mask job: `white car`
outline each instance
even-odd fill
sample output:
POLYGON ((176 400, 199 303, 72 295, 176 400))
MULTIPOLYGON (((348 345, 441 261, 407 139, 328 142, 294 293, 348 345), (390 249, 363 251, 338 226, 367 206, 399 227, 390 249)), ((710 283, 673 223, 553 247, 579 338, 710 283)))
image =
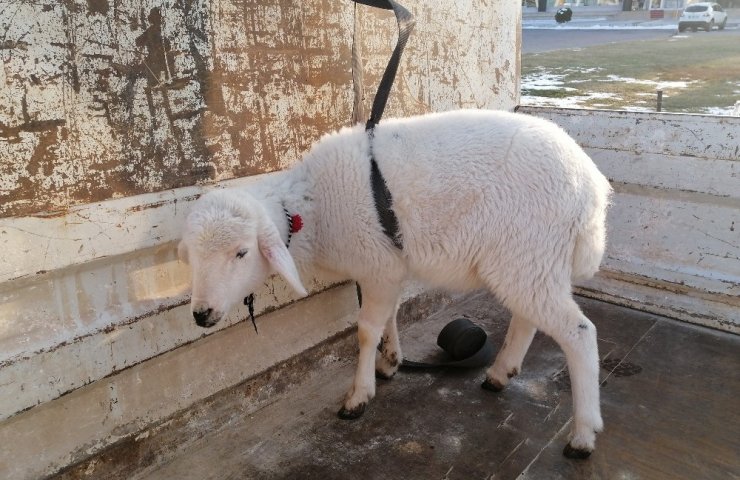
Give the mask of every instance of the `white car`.
POLYGON ((727 21, 727 15, 722 6, 716 3, 694 3, 687 6, 682 13, 679 19, 678 28, 680 33, 689 28, 695 31, 699 28, 709 31, 715 26, 720 30, 724 29, 727 21))

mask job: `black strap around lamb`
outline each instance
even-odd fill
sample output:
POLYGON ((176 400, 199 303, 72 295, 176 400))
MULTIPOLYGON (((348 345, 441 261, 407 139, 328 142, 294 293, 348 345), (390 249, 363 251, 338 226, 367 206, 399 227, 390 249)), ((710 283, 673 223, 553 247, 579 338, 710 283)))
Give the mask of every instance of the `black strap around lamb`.
POLYGON ((366 124, 366 130, 369 136, 370 144, 371 170, 371 184, 374 200, 380 223, 384 232, 398 249, 404 249, 399 234, 398 220, 392 208, 392 196, 375 159, 372 146, 375 125, 379 122, 382 117, 389 94, 396 76, 401 56, 415 23, 413 16, 402 6, 392 0, 352 0, 358 3, 394 11, 397 20, 399 32, 396 46, 385 70, 373 102, 371 115, 366 124))
MULTIPOLYGON (((398 234, 399 229, 397 217, 392 209, 392 197, 390 192, 374 157, 372 149, 372 141, 375 126, 381 119, 397 72, 401 56, 409 36, 415 24, 413 16, 402 6, 392 0, 352 0, 357 3, 388 10, 393 10, 397 20, 399 31, 397 44, 384 73, 374 100, 371 115, 366 124, 366 128, 370 141, 371 171, 371 183, 375 205, 383 231, 391 240, 397 248, 402 249, 403 245, 398 234)), ((248 308, 248 313, 256 333, 257 329, 254 314, 254 293, 244 298, 244 303, 248 308)), ((286 209, 285 213, 289 223, 288 245, 289 245, 292 231, 292 218, 286 209)), ((358 283, 357 287, 358 301, 362 304, 360 287, 358 283)))
POLYGON ((366 125, 366 130, 372 130, 382 117, 389 94, 395 79, 401 56, 411 32, 413 30, 415 23, 414 17, 402 6, 392 0, 352 0, 357 3, 393 11, 396 17, 399 31, 397 44, 390 59, 382 78, 375 97, 370 117, 366 125))

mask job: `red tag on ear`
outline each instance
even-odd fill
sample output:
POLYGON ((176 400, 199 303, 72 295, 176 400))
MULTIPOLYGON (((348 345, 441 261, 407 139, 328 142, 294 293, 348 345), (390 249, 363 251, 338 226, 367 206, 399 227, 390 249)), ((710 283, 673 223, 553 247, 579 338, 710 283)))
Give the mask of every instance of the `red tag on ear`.
POLYGON ((297 214, 291 216, 291 233, 295 233, 301 230, 303 226, 303 222, 301 216, 297 214))

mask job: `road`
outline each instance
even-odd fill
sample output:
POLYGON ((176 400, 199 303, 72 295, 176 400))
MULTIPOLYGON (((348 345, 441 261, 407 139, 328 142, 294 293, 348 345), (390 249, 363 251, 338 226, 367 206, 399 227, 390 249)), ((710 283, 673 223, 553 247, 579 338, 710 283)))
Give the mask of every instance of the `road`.
MULTIPOLYGON (((677 34, 677 30, 643 28, 631 30, 625 29, 607 29, 603 30, 589 29, 531 29, 523 28, 522 33, 522 54, 537 53, 558 50, 632 41, 667 38, 677 34)), ((722 31, 702 32, 685 32, 681 34, 686 36, 699 35, 724 35, 728 37, 728 41, 740 42, 740 28, 731 29, 729 28, 722 31)))

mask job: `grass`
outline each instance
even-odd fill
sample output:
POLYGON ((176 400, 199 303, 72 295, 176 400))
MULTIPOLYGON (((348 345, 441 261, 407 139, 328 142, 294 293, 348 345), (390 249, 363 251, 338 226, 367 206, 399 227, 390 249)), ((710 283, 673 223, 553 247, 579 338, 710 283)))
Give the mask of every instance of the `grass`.
POLYGON ((740 44, 737 37, 715 33, 711 34, 604 45, 580 49, 528 54, 522 56, 522 104, 533 105, 568 106, 591 108, 654 110, 656 105, 656 89, 663 89, 663 110, 671 112, 696 113, 713 113, 718 109, 730 109, 740 98, 740 44))

